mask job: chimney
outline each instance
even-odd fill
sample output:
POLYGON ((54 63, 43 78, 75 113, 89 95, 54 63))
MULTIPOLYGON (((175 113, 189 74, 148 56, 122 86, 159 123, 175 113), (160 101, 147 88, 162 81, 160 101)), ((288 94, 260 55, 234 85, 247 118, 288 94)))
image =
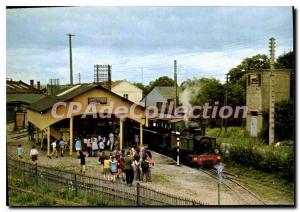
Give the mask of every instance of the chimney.
POLYGON ((40 85, 40 81, 37 81, 37 89, 40 90, 41 89, 40 85))
POLYGON ((30 85, 33 89, 34 87, 34 80, 30 80, 30 85))

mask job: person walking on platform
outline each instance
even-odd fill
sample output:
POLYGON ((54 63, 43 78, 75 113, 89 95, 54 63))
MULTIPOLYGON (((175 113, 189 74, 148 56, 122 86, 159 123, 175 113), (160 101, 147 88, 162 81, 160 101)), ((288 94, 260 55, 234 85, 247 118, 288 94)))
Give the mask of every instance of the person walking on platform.
POLYGON ((23 159, 23 148, 21 144, 19 144, 17 149, 18 159, 21 160, 23 159))
POLYGON ((50 160, 51 158, 52 160, 52 157, 55 153, 56 159, 58 157, 57 148, 57 142, 54 140, 51 145, 52 147, 52 153, 48 156, 50 160))

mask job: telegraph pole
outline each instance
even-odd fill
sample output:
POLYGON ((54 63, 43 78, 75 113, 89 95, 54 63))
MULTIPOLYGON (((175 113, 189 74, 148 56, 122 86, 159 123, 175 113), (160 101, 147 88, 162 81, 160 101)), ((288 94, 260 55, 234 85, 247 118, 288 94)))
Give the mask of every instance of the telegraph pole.
POLYGON ((71 37, 76 35, 71 34, 67 34, 67 35, 69 38, 69 47, 70 63, 70 85, 73 85, 73 73, 72 58, 72 44, 71 37))
POLYGON ((174 106, 176 110, 177 107, 177 62, 178 61, 174 60, 174 81, 175 93, 175 97, 174 106))
POLYGON ((270 92, 269 97, 269 144, 274 144, 275 124, 275 101, 274 82, 274 77, 273 73, 274 69, 275 53, 275 38, 271 37, 270 40, 269 45, 270 43, 270 73, 269 94, 270 92))
MULTIPOLYGON (((226 82, 225 91, 225 95, 224 106, 227 106, 228 102, 227 104, 228 98, 228 72, 226 75, 226 82)), ((225 136, 227 136, 227 117, 225 120, 225 136)))

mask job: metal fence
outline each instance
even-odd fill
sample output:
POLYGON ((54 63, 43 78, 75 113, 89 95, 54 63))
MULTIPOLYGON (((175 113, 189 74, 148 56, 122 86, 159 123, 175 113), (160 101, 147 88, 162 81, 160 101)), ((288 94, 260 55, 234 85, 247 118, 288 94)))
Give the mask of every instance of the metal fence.
POLYGON ((111 182, 103 179, 58 169, 37 165, 28 162, 7 158, 8 177, 12 177, 13 176, 18 177, 19 181, 25 184, 29 184, 38 188, 43 186, 53 191, 54 190, 58 192, 61 190, 67 191, 76 197, 86 199, 91 199, 90 205, 93 205, 93 201, 99 205, 112 206, 170 206, 174 205, 179 206, 185 206, 204 205, 204 203, 198 201, 177 196, 158 191, 141 185, 138 183, 134 186, 129 186, 123 183, 117 182, 111 182))

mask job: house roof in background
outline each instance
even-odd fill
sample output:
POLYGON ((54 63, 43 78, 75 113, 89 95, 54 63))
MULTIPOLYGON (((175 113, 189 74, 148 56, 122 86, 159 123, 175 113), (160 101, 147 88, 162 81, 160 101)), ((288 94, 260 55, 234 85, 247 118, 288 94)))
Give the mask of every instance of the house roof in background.
POLYGON ((6 93, 40 93, 38 94, 42 93, 42 91, 36 88, 35 88, 28 84, 20 80, 21 81, 6 80, 6 93))
POLYGON ((45 95, 37 93, 8 93, 6 96, 6 103, 8 104, 17 103, 30 104, 39 100, 45 97, 45 95))

